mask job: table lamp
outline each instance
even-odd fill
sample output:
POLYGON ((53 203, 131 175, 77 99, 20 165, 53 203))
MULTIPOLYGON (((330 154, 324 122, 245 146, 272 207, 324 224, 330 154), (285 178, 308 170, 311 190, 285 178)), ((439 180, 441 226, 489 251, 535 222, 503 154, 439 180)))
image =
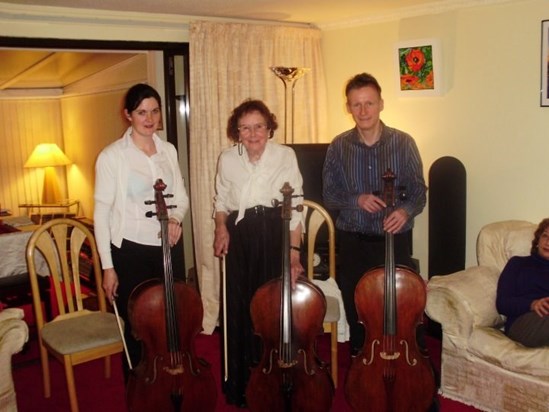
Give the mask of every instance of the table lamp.
POLYGON ((53 143, 38 144, 25 163, 24 167, 29 168, 44 168, 44 177, 42 199, 42 204, 55 204, 60 202, 60 187, 54 167, 69 165, 71 162, 58 146, 53 143))

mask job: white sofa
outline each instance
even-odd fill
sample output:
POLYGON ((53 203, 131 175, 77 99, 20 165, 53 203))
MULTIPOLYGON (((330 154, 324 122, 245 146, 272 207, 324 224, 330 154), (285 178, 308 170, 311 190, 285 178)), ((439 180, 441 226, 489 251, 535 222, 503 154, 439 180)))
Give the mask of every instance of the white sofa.
POLYGON ((28 339, 28 326, 22 319, 24 314, 22 309, 16 308, 8 308, 0 311, 0 411, 5 412, 13 412, 17 411, 16 397, 12 375, 12 367, 11 363, 12 355, 20 351, 25 343, 28 339))
POLYGON ((549 411, 549 347, 535 349, 527 348, 507 338, 502 331, 504 319, 496 310, 495 301, 498 278, 508 259, 513 255, 529 255, 536 224, 524 221, 513 220, 493 223, 482 228, 477 241, 477 253, 478 265, 453 274, 432 277, 428 283, 426 312, 429 317, 442 325, 442 356, 440 393, 444 396, 476 407, 486 411, 507 411, 511 412, 528 411, 549 411))

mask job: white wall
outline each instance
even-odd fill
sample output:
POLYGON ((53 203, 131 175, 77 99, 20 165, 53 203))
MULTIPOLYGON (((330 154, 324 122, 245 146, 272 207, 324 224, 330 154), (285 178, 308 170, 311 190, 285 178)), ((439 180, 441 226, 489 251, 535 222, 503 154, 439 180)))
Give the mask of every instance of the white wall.
MULTIPOLYGON (((329 126, 330 138, 352 126, 352 119, 344 112, 344 83, 356 73, 367 71, 376 76, 382 85, 385 109, 381 117, 387 124, 409 132, 415 139, 423 158, 425 175, 434 161, 443 156, 453 156, 462 161, 467 171, 467 241, 466 266, 476 264, 475 247, 478 230, 489 222, 506 219, 523 219, 538 222, 549 214, 549 193, 545 188, 546 157, 549 152, 548 126, 549 122, 549 108, 540 107, 540 55, 541 21, 549 18, 547 1, 532 0, 492 6, 468 8, 437 15, 410 18, 397 21, 323 32, 323 48, 329 100, 329 126), (396 70, 394 56, 396 42, 435 37, 441 41, 443 76, 447 91, 440 97, 399 97, 397 93, 396 70)), ((427 273, 428 209, 417 220, 414 235, 414 253, 420 259, 423 275, 427 273)))

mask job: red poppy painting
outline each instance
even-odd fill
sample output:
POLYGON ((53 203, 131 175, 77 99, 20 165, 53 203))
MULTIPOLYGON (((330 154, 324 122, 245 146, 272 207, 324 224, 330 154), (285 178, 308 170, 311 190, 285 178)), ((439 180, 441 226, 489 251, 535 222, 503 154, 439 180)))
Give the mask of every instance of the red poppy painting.
POLYGON ((422 91, 421 95, 436 95, 440 90, 440 78, 439 73, 440 69, 437 59, 437 46, 434 41, 416 41, 398 45, 397 52, 399 83, 399 92, 411 92, 406 95, 420 95, 416 92, 422 91))
POLYGON ((399 48, 400 76, 401 90, 413 90, 434 89, 433 74, 432 45, 424 45, 415 47, 399 48))

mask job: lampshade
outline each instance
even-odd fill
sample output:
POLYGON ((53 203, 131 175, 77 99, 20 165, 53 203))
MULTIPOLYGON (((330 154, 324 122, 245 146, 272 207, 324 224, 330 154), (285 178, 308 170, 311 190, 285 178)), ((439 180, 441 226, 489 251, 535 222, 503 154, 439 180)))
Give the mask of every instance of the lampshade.
POLYGON ((59 166, 64 166, 72 163, 56 144, 52 143, 42 144, 37 145, 23 167, 30 168, 44 168, 44 180, 42 198, 42 204, 55 204, 60 202, 60 190, 59 185, 54 167, 59 166))
POLYGON ((44 143, 36 146, 35 148, 27 160, 24 166, 29 168, 34 167, 62 166, 71 164, 71 162, 68 158, 55 143, 44 143))

